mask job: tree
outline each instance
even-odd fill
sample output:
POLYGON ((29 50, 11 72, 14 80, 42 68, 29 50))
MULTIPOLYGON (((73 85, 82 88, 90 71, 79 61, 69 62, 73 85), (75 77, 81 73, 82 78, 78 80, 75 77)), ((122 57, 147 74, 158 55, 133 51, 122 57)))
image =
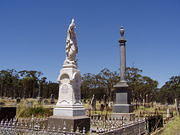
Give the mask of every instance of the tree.
POLYGON ((100 72, 97 76, 100 86, 105 89, 106 95, 108 98, 109 96, 109 100, 112 100, 112 91, 114 87, 114 85, 118 82, 120 78, 119 79, 119 74, 115 71, 116 72, 111 72, 109 69, 105 68, 104 69, 100 71, 100 72))
POLYGON ((126 77, 129 87, 129 88, 132 92, 132 96, 134 101, 137 101, 142 102, 144 98, 145 99, 147 103, 149 101, 156 100, 152 97, 154 97, 158 84, 158 82, 157 81, 150 78, 151 77, 141 75, 142 72, 143 71, 137 68, 131 67, 127 67, 126 72, 126 77))
POLYGON ((22 78, 20 79, 22 79, 22 83, 24 90, 24 95, 26 99, 26 95, 27 97, 31 97, 35 98, 37 96, 38 90, 37 91, 38 87, 38 82, 39 78, 42 74, 42 72, 31 70, 32 71, 22 70, 24 71, 20 71, 19 73, 22 78))
POLYGON ((15 90, 18 83, 18 79, 19 77, 16 70, 12 69, 12 70, 7 69, 9 70, 1 70, 0 73, 0 96, 2 97, 4 96, 9 97, 7 96, 11 97, 15 97, 15 90))
POLYGON ((174 103, 174 99, 176 98, 180 98, 180 76, 173 76, 168 80, 170 81, 168 81, 161 87, 159 92, 158 95, 158 100, 159 102, 172 104, 174 103))

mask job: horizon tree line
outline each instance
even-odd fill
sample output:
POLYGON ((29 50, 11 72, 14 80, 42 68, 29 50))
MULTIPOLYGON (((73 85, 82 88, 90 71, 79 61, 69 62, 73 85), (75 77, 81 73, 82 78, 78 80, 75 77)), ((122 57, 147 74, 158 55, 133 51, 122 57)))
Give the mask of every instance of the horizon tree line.
MULTIPOLYGON (((17 71, 14 69, 8 69, 6 70, 0 70, 0 98, 5 97, 18 98, 16 97, 25 98, 36 98, 39 96, 43 98, 50 98, 51 94, 55 95, 55 98, 57 98, 59 90, 59 84, 55 82, 47 81, 47 79, 42 72, 33 70, 27 70, 17 71)), ((158 82, 150 77, 141 75, 143 71, 137 68, 133 67, 126 67, 126 79, 129 86, 128 88, 132 91, 132 100, 135 102, 150 102, 154 101, 164 103, 173 104, 175 98, 180 98, 180 76, 173 76, 160 88, 158 88, 158 82)), ((94 74, 88 73, 82 75, 82 79, 81 92, 82 99, 90 99, 94 94, 96 99, 100 100, 105 98, 107 100, 112 102, 114 94, 113 92, 114 88, 113 87, 120 79, 118 71, 111 71, 107 68, 103 68, 98 74, 94 74)))

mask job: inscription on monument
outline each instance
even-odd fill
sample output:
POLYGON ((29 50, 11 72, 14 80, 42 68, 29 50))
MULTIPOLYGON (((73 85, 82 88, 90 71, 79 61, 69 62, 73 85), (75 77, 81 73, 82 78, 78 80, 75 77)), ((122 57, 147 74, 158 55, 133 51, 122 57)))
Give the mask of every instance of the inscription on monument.
POLYGON ((64 93, 68 93, 68 86, 65 84, 64 84, 61 89, 61 92, 64 93))

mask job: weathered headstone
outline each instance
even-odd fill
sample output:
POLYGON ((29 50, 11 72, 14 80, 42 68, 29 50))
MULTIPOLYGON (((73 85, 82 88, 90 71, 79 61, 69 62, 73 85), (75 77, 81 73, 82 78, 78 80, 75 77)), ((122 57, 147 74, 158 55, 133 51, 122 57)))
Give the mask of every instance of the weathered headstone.
POLYGON ((42 101, 42 97, 37 97, 37 100, 40 105, 42 101))
POLYGON ((96 100, 94 94, 93 96, 90 103, 91 107, 91 110, 96 111, 96 100))
POLYGON ((171 118, 172 116, 169 108, 167 108, 167 118, 171 118))
POLYGON ((52 104, 56 103, 55 102, 54 94, 51 94, 50 99, 50 103, 52 104))
POLYGON ((103 101, 105 105, 107 101, 106 96, 105 94, 103 97, 103 101))
POLYGON ((180 110, 179 106, 179 102, 178 98, 175 98, 175 106, 178 117, 180 115, 180 111, 179 108, 180 110))
POLYGON ((17 96, 16 101, 17 104, 21 102, 21 98, 19 96, 18 98, 17 96))

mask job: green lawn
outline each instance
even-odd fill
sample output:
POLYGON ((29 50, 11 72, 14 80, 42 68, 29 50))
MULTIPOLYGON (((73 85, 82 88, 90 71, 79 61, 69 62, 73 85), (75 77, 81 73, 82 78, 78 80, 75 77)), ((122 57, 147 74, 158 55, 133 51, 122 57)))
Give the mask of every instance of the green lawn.
POLYGON ((160 135, 180 135, 180 117, 176 116, 174 120, 170 121, 165 127, 165 128, 160 135))

